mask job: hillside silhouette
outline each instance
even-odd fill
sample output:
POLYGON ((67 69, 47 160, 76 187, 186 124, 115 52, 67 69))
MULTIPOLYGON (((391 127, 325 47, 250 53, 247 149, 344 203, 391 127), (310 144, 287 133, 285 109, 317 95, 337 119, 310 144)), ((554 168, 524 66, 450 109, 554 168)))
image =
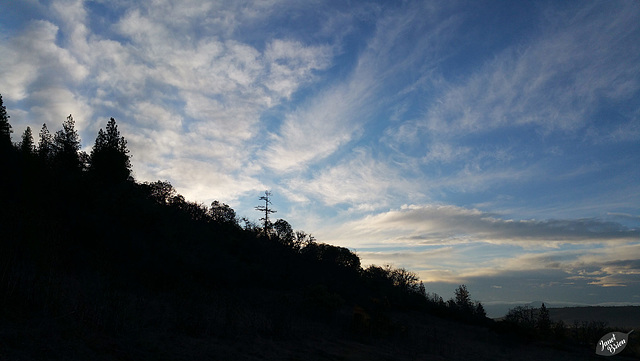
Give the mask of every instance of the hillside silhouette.
POLYGON ((477 359, 585 359, 591 356, 591 339, 573 340, 568 332, 539 322, 524 324, 514 319, 497 324, 486 318, 482 304, 473 301, 464 284, 455 289, 455 298, 446 301, 427 291, 414 272, 405 269, 375 265, 363 268, 357 255, 347 248, 321 243, 303 231, 296 231, 284 218, 271 223, 267 212, 262 226, 238 217, 231 207, 215 200, 209 206, 184 199, 168 181, 138 182, 131 175, 131 155, 113 117, 98 133, 90 154, 79 151, 81 142, 71 114, 63 121, 61 129, 52 134, 43 124, 36 143, 29 127, 14 144, 8 115, 0 97, 0 144, 2 205, 0 211, 0 360, 174 360, 178 359, 225 360, 401 360, 428 359, 454 360, 477 359))

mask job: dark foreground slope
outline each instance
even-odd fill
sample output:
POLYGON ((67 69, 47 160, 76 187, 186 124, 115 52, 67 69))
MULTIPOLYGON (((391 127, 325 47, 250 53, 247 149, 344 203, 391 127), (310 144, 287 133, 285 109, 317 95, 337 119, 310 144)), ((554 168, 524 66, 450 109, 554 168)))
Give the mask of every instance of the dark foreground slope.
POLYGON ((207 221, 186 203, 158 202, 147 185, 129 181, 106 185, 78 179, 46 186, 53 178, 42 177, 26 193, 15 188, 2 207, 0 330, 0 360, 343 360, 554 360, 584 360, 592 356, 592 345, 570 346, 515 333, 475 319, 471 320, 426 302, 422 296, 387 282, 384 274, 377 278, 358 266, 328 258, 330 248, 324 247, 324 253, 301 252, 233 224, 207 221))
MULTIPOLYGON (((230 317, 227 310, 208 310, 219 314, 222 319, 211 317, 197 325, 189 325, 189 321, 181 320, 181 327, 171 326, 172 320, 160 318, 170 313, 180 316, 180 312, 170 310, 157 316, 157 320, 116 332, 96 331, 58 320, 31 320, 25 324, 4 324, 2 330, 2 360, 240 360, 503 360, 581 360, 596 359, 591 347, 568 346, 541 342, 528 342, 513 336, 498 334, 481 327, 462 324, 423 314, 405 313, 393 319, 407 321, 408 329, 402 337, 369 337, 355 336, 345 324, 343 328, 323 323, 313 324, 301 319, 277 320, 257 310, 237 311, 230 317), (202 326, 227 327, 223 330, 206 329, 195 331, 202 326)), ((636 358, 616 356, 620 360, 631 360, 636 358)))

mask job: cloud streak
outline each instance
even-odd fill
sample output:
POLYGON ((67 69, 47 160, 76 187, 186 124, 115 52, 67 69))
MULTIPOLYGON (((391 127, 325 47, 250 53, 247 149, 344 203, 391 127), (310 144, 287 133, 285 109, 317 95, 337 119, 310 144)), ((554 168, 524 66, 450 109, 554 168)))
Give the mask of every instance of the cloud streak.
POLYGON ((431 244, 464 243, 476 241, 504 243, 525 243, 530 241, 566 243, 581 242, 601 242, 613 240, 629 241, 640 238, 640 230, 628 228, 617 223, 602 221, 596 219, 550 220, 519 220, 503 219, 499 215, 478 210, 447 205, 406 205, 401 208, 368 216, 348 223, 343 228, 345 239, 358 240, 368 239, 383 242, 395 242, 403 244, 431 244))

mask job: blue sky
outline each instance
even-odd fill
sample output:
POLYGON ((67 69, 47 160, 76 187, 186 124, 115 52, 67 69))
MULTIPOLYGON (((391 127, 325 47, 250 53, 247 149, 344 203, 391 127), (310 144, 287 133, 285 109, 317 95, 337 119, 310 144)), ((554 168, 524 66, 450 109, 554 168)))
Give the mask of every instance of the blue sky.
POLYGON ((355 249, 365 264, 390 264, 417 272, 429 290, 449 298, 457 284, 466 283, 474 297, 485 302, 640 303, 640 6, 636 0, 507 2, 501 1, 227 1, 28 0, 0 2, 0 92, 10 115, 16 142, 27 125, 37 132, 45 121, 52 132, 72 113, 87 151, 109 117, 115 117, 133 155, 134 174, 138 181, 169 180, 187 199, 208 204, 214 199, 230 204, 240 214, 256 220, 261 216, 253 209, 263 191, 272 190, 276 216, 326 242, 355 249))

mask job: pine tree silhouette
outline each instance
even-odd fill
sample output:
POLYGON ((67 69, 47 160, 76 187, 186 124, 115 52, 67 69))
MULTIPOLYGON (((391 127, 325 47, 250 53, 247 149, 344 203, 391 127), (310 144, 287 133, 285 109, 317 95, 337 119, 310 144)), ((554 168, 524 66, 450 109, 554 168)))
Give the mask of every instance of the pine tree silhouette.
POLYGON ((27 156, 32 154, 35 153, 35 147, 32 133, 31 129, 28 125, 22 136, 22 140, 20 143, 20 151, 24 154, 22 155, 27 155, 27 156))
POLYGON ((110 183, 118 182, 127 180, 131 173, 131 166, 129 152, 125 138, 119 132, 114 118, 110 118, 107 124, 106 131, 99 130, 96 140, 90 155, 90 164, 89 169, 97 179, 110 183))
POLYGON ((12 147, 11 138, 12 128, 9 122, 10 117, 7 113, 6 108, 3 103, 2 96, 0 93, 0 147, 4 151, 12 147))
POLYGON ((55 133, 54 140, 54 159, 56 164, 56 168, 61 171, 67 171, 76 172, 81 169, 80 157, 78 153, 80 148, 80 138, 76 129, 75 128, 75 121, 70 113, 63 125, 63 129, 55 133))
POLYGON ((47 124, 43 124, 39 134, 39 140, 37 148, 38 155, 42 161, 47 162, 52 158, 54 147, 53 141, 53 137, 49 131, 46 125, 47 124))

